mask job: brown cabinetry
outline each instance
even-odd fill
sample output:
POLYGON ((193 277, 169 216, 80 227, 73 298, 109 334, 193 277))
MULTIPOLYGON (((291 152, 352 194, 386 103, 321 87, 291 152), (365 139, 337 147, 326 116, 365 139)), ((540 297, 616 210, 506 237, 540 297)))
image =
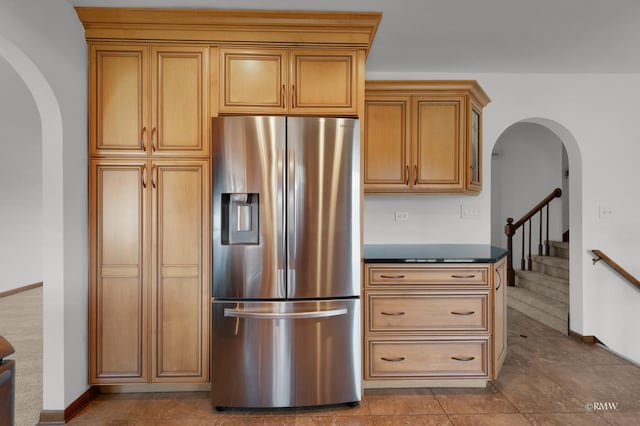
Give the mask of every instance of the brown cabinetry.
MULTIPOLYGON (((402 264, 365 264, 364 314, 365 387, 422 386, 480 386, 496 376, 500 368, 494 364, 499 360, 495 355, 496 327, 502 332, 504 327, 500 328, 495 312, 503 312, 505 308, 497 305, 505 301, 496 297, 493 284, 494 268, 488 264, 421 265, 406 266, 402 264)), ((501 339, 501 361, 506 353, 505 341, 501 339)))
POLYGON ((90 384, 122 384, 160 382, 200 383, 209 381, 210 245, 210 118, 218 114, 277 114, 361 116, 364 103, 364 61, 380 20, 380 13, 226 11, 218 10, 98 8, 77 7, 76 11, 83 24, 89 47, 89 226, 90 241, 89 314, 90 384))
POLYGON ((357 116, 358 110, 358 87, 362 85, 361 80, 362 71, 358 64, 358 57, 365 54, 354 49, 282 49, 223 47, 219 50, 220 75, 219 108, 220 114, 283 114, 357 116))
POLYGON ((90 155, 146 155, 167 156, 180 155, 199 156, 208 155, 208 121, 207 98, 209 77, 208 72, 208 47, 193 45, 162 45, 102 43, 91 43, 90 48, 89 129, 90 155))
POLYGON ((477 193, 482 188, 481 127, 481 110, 490 100, 475 81, 367 81, 365 87, 364 164, 364 192, 477 193))
POLYGON ((90 381, 97 384, 116 383, 191 381, 208 381, 208 245, 205 238, 209 229, 208 207, 209 199, 208 160, 177 160, 95 159, 90 161, 90 224, 91 234, 90 291, 90 381))

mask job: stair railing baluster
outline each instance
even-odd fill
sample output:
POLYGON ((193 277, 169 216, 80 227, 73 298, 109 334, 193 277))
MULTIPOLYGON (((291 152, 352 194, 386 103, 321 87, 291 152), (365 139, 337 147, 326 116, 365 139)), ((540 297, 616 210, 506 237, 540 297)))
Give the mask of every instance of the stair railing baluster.
POLYGON ((547 220, 546 227, 546 240, 545 244, 546 256, 549 256, 550 254, 549 234, 549 217, 550 219, 549 212, 549 204, 547 204, 546 207, 547 220))
MULTIPOLYGON (((542 210, 540 210, 539 225, 539 238, 538 251, 538 255, 541 256, 543 255, 542 242, 542 231, 543 215, 542 210)), ((548 215, 547 217, 547 224, 548 222, 548 215)))
MULTIPOLYGON (((561 197, 563 191, 559 188, 557 188, 514 224, 514 218, 507 218, 507 223, 505 226, 505 233, 507 237, 507 248, 509 252, 507 256, 507 281, 509 286, 515 286, 515 272, 513 262, 513 239, 519 227, 523 226, 521 267, 522 271, 526 269, 525 254, 525 242, 526 236, 524 224, 529 220, 529 253, 528 258, 530 271, 532 262, 531 257, 531 219, 535 214, 540 213, 540 226, 542 226, 543 215, 541 210, 546 207, 547 212, 546 235, 545 249, 548 256, 550 252, 549 241, 549 203, 555 198, 561 197)), ((542 250, 539 246, 539 252, 542 250)))
POLYGON ((531 217, 528 221, 529 223, 529 232, 528 251, 528 270, 531 271, 532 269, 532 259, 531 255, 532 237, 532 228, 531 217))
POLYGON ((525 253, 525 242, 526 236, 525 229, 523 226, 522 231, 522 246, 521 265, 521 270, 526 270, 525 253))
POLYGON ((505 233, 507 236, 507 248, 508 252, 507 259, 507 285, 513 286, 515 282, 515 271, 513 265, 513 237, 515 233, 513 222, 513 218, 508 218, 505 227, 505 233))

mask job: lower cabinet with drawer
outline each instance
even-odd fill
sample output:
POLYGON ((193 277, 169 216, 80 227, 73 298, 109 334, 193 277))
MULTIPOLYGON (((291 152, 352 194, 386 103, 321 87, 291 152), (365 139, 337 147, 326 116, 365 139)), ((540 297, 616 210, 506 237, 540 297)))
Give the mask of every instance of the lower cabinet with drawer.
POLYGON ((505 289, 500 288, 503 274, 496 272, 498 264, 440 264, 407 266, 403 264, 365 264, 364 308, 364 385, 369 388, 388 387, 454 386, 463 387, 482 387, 496 377, 506 354, 504 319, 504 297, 496 297, 496 284, 502 296, 505 289), (496 309, 500 320, 496 324, 496 309))

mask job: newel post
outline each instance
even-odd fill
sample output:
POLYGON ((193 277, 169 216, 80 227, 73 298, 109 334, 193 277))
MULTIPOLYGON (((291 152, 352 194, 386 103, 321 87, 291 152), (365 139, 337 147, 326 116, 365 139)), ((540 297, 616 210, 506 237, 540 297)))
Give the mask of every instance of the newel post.
POLYGON ((505 226, 505 233, 507 237, 507 247, 508 251, 507 260, 507 280, 508 286, 515 286, 515 272, 513 266, 513 236, 515 232, 513 222, 513 218, 507 218, 507 223, 505 226))

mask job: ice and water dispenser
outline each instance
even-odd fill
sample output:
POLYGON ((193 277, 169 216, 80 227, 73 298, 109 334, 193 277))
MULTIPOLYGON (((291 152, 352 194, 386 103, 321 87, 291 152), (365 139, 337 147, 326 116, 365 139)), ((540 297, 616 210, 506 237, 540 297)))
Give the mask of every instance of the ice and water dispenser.
POLYGON ((259 195, 256 193, 226 193, 222 195, 222 230, 221 241, 223 245, 253 244, 255 245, 259 244, 259 195))

